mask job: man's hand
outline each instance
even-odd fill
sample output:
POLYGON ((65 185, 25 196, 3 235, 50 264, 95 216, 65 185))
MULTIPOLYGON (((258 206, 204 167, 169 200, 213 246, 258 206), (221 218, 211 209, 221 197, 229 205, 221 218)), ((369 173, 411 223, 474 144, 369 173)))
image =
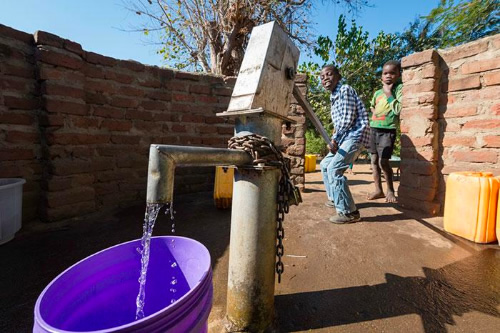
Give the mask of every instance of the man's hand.
POLYGON ((383 91, 387 98, 391 97, 392 95, 392 89, 394 85, 394 83, 388 84, 384 82, 383 83, 383 91))
POLYGON ((338 143, 334 140, 332 138, 330 145, 328 146, 329 150, 332 154, 335 154, 338 150, 338 143))

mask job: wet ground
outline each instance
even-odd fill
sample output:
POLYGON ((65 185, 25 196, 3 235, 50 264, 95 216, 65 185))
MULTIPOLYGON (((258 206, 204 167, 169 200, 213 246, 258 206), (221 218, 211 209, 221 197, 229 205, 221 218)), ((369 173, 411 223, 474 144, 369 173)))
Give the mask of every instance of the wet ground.
MULTIPOLYGON (((304 202, 298 207, 292 207, 285 220, 285 270, 281 284, 276 285, 275 307, 280 332, 500 332, 500 248, 495 244, 479 245, 448 234, 442 230, 442 218, 428 217, 404 210, 383 200, 368 201, 364 198, 372 188, 371 174, 367 165, 354 165, 355 175, 349 176, 351 188, 363 218, 362 222, 346 225, 335 225, 328 222, 328 218, 335 211, 323 205, 326 199, 319 172, 306 174, 306 191, 303 195, 304 202)), ((0 332, 30 332, 33 324, 33 310, 36 299, 45 286, 62 271, 77 261, 100 250, 141 236, 144 206, 140 205, 117 211, 54 224, 28 223, 16 236, 14 240, 0 247, 0 332)), ((214 333, 223 332, 221 323, 225 312, 230 215, 230 210, 216 210, 210 192, 176 197, 176 234, 193 238, 205 244, 211 253, 214 276, 214 304, 209 320, 209 330, 214 333)), ((168 235, 171 228, 166 217, 160 217, 155 227, 154 235, 168 235)))

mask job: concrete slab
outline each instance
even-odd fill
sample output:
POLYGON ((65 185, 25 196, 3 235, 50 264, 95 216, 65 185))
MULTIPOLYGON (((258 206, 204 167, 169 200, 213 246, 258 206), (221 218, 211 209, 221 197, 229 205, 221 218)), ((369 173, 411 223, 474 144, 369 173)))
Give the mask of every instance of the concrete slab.
MULTIPOLYGON (((362 222, 346 225, 335 225, 328 222, 328 218, 335 211, 325 206, 326 198, 319 171, 306 174, 306 191, 303 195, 304 202, 298 207, 292 207, 285 220, 285 270, 281 284, 276 284, 275 305, 278 325, 281 332, 494 332, 500 329, 500 253, 498 245, 478 245, 446 233, 442 229, 442 218, 431 218, 401 209, 382 200, 366 201, 366 195, 372 188, 371 174, 368 165, 354 165, 355 175, 348 175, 352 190, 362 216, 362 222)), ((30 332, 33 324, 33 310, 36 299, 45 286, 63 270, 79 260, 100 250, 141 236, 144 205, 54 224, 30 223, 23 227, 14 240, 0 247, 0 307, 0 332, 30 332)), ((217 210, 214 205, 210 192, 175 197, 176 217, 176 234, 196 239, 206 245, 212 255, 214 302, 209 321, 209 332, 223 332, 222 321, 225 311, 230 220, 230 210, 217 210)), ((170 234, 170 223, 166 217, 160 217, 155 227, 154 235, 170 234)))

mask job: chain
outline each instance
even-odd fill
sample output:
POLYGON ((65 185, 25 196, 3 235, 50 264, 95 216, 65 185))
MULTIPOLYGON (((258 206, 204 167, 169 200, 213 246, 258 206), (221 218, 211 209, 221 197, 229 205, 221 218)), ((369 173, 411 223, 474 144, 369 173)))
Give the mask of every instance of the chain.
POLYGON ((284 271, 284 266, 282 259, 284 252, 283 240, 285 236, 283 225, 285 216, 289 211, 289 201, 294 195, 294 191, 295 187, 290 178, 289 168, 290 160, 284 157, 269 138, 254 134, 244 136, 231 138, 228 143, 228 148, 246 151, 253 157, 253 165, 263 164, 280 168, 281 174, 278 186, 277 205, 277 235, 276 254, 277 258, 276 267, 276 272, 278 275, 278 282, 281 283, 281 275, 284 271))

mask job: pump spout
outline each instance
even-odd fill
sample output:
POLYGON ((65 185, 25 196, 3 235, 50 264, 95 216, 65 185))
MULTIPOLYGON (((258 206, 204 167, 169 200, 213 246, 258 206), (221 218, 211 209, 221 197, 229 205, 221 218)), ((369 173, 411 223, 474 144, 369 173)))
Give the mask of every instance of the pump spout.
POLYGON ((229 165, 241 166, 246 165, 251 165, 253 160, 252 156, 246 152, 232 149, 216 148, 196 147, 169 145, 162 145, 152 144, 150 148, 147 185, 147 203, 165 203, 172 202, 173 197, 175 166, 206 166, 229 165))

